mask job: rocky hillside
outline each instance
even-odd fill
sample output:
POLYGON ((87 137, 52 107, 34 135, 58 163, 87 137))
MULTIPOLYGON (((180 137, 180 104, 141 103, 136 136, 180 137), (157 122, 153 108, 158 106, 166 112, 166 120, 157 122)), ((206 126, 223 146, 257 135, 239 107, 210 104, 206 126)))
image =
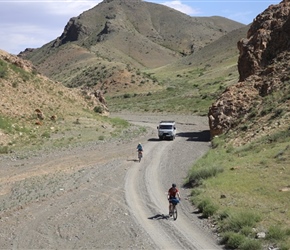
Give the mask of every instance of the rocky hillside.
POLYGON ((72 123, 83 117, 88 117, 95 113, 94 110, 99 114, 107 112, 105 102, 97 91, 93 92, 83 89, 70 89, 57 82, 53 81, 37 72, 34 66, 28 61, 19 58, 4 51, 0 50, 0 151, 3 146, 15 144, 21 138, 27 140, 37 137, 44 133, 49 134, 52 128, 62 131, 66 126, 66 122, 72 123))
POLYGON ((274 132, 281 131, 289 129, 289 102, 290 98, 289 71, 290 63, 289 42, 289 36, 290 24, 289 20, 290 10, 290 2, 285 0, 279 4, 270 6, 262 13, 255 18, 248 31, 247 38, 241 39, 238 43, 239 52, 238 69, 240 78, 238 83, 226 89, 217 101, 211 106, 208 114, 211 133, 212 137, 226 132, 233 132, 233 140, 235 144, 245 143, 264 135, 268 135, 274 132))
POLYGON ((176 61, 185 56, 195 54, 198 50, 234 30, 245 26, 244 25, 222 17, 191 17, 168 7, 139 0, 135 1, 117 0, 105 0, 93 8, 76 17, 70 19, 60 37, 38 49, 27 49, 18 56, 31 60, 41 73, 68 86, 73 87, 84 85, 89 86, 96 86, 106 92, 124 92, 130 89, 138 89, 140 92, 158 88, 156 80, 149 75, 139 71, 144 68, 157 68, 176 61))

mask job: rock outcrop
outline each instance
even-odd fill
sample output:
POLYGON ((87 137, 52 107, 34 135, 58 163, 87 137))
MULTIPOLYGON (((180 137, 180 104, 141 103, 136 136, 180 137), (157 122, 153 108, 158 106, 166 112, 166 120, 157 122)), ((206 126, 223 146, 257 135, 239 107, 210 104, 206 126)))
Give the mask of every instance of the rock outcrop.
POLYGON ((212 137, 226 132, 237 125, 240 120, 248 111, 251 107, 251 102, 256 99, 258 95, 258 91, 252 85, 245 82, 241 82, 233 86, 228 87, 217 101, 210 108, 208 116, 209 120, 210 130, 212 137))
POLYGON ((238 46, 240 53, 238 64, 238 68, 240 76, 240 81, 244 81, 249 76, 255 74, 260 74, 272 61, 279 53, 288 49, 290 45, 289 43, 290 37, 290 21, 289 17, 290 5, 290 1, 284 1, 277 5, 272 5, 261 14, 256 17, 249 30, 246 39, 243 39, 238 42, 238 46))
POLYGON ((225 133, 230 130, 247 121, 249 114, 253 107, 262 106, 263 98, 277 90, 281 90, 289 79, 288 73, 290 54, 289 50, 290 46, 290 1, 284 0, 279 4, 269 6, 264 12, 257 16, 250 27, 246 38, 239 41, 238 46, 240 53, 238 61, 239 83, 229 87, 223 92, 219 98, 209 109, 208 116, 211 135, 213 137, 217 135, 225 133))
POLYGON ((23 69, 26 71, 31 72, 36 72, 36 68, 35 67, 30 61, 22 59, 19 57, 8 53, 8 52, 1 50, 0 51, 0 59, 4 60, 5 61, 23 69))

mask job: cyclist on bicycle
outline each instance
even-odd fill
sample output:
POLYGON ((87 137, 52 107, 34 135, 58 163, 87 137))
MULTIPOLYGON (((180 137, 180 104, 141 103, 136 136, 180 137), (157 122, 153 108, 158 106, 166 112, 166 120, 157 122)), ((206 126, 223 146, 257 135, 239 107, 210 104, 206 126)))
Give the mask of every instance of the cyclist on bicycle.
POLYGON ((139 142, 137 146, 137 150, 139 153, 139 151, 143 152, 143 147, 140 142, 139 142))
POLYGON ((179 191, 176 187, 176 184, 173 183, 171 188, 168 190, 168 194, 169 208, 169 215, 171 215, 171 212, 173 208, 173 203, 175 204, 179 203, 180 198, 181 199, 179 191))
POLYGON ((140 163, 142 156, 143 158, 143 147, 140 142, 139 142, 137 146, 138 158, 140 163))

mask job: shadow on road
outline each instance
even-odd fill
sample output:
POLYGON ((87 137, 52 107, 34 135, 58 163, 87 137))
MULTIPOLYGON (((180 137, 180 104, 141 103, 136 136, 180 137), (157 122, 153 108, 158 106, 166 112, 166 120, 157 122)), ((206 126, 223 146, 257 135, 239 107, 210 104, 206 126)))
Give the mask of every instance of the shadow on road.
POLYGON ((156 141, 160 141, 160 139, 158 138, 149 138, 148 141, 152 141, 152 142, 156 141))
POLYGON ((169 215, 159 214, 156 215, 148 218, 149 219, 153 220, 168 219, 169 217, 169 215))
POLYGON ((208 130, 203 130, 205 131, 197 132, 186 132, 178 133, 177 136, 182 137, 186 137, 188 138, 187 141, 196 141, 209 142, 210 140, 210 131, 208 130))
POLYGON ((139 162, 139 160, 137 159, 127 159, 127 161, 139 162))
POLYGON ((149 141, 153 141, 154 143, 154 141, 158 142, 163 141, 172 141, 172 139, 170 138, 165 138, 161 140, 162 139, 155 138, 151 138, 147 140, 149 141))

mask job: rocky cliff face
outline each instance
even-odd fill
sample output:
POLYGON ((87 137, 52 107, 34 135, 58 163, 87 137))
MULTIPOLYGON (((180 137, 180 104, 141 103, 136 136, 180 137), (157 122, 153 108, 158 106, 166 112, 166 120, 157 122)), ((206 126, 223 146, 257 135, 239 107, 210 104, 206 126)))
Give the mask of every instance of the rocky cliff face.
POLYGON ((259 120, 266 120, 266 113, 265 108, 267 97, 272 96, 274 100, 275 93, 280 93, 277 102, 273 102, 271 108, 273 112, 279 107, 287 111, 288 93, 288 88, 290 76, 288 72, 290 64, 289 62, 290 54, 289 50, 290 46, 290 2, 285 0, 279 4, 270 6, 262 13, 256 17, 251 26, 245 39, 241 39, 238 43, 238 48, 240 53, 238 62, 239 80, 237 84, 226 89, 220 97, 210 108, 208 113, 210 130, 212 136, 218 135, 241 126, 250 120, 259 125, 253 126, 257 129, 265 130, 265 125, 259 120))
POLYGON ((238 47, 240 52, 239 65, 240 81, 244 81, 248 76, 255 74, 259 74, 267 68, 271 64, 273 59, 280 53, 288 49, 290 45, 289 41, 290 35, 289 5, 289 1, 284 1, 277 5, 272 5, 261 14, 257 16, 250 28, 246 39, 243 39, 238 42, 238 47))

